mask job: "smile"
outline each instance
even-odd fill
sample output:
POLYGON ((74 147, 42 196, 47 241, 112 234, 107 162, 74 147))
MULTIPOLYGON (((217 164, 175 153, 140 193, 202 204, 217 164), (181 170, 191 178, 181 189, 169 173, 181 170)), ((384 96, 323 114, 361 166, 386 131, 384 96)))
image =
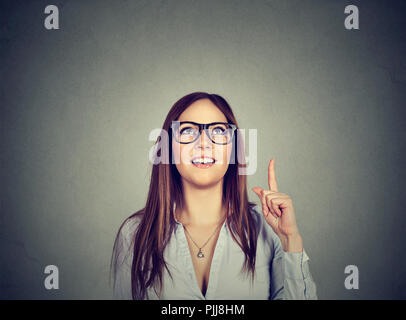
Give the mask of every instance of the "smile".
POLYGON ((194 157, 193 159, 192 157, 191 163, 195 166, 199 168, 208 168, 212 166, 215 162, 215 159, 211 157, 194 157))

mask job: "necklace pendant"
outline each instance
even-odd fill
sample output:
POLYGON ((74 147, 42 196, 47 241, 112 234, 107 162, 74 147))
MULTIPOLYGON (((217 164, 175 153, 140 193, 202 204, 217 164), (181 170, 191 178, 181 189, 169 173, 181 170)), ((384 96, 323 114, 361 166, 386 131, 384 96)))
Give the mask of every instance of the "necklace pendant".
POLYGON ((201 250, 201 248, 200 248, 198 253, 197 256, 199 258, 203 258, 204 256, 204 255, 201 250))

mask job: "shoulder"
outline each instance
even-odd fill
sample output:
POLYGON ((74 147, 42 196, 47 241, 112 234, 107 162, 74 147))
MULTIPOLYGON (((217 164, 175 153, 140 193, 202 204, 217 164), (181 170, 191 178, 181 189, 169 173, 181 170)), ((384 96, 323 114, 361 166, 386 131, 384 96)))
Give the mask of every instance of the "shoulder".
POLYGON ((124 242, 128 244, 130 244, 132 239, 133 239, 138 226, 140 223, 142 219, 142 214, 141 210, 132 214, 123 221, 119 227, 117 236, 120 242, 124 242))

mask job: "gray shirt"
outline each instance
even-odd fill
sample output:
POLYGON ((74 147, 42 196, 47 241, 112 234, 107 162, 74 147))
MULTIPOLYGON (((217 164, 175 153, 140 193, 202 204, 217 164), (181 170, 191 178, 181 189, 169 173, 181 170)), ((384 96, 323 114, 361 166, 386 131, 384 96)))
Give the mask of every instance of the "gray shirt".
MULTIPOLYGON (((259 233, 257 248, 254 281, 251 285, 251 279, 240 272, 242 266, 244 262, 244 253, 232 237, 226 221, 222 225, 215 249, 211 265, 206 294, 202 294, 197 281, 183 225, 177 221, 175 229, 164 252, 164 258, 170 270, 173 281, 164 267, 163 272, 163 284, 162 299, 185 300, 247 300, 254 299, 258 300, 275 299, 317 299, 316 286, 309 270, 309 258, 305 251, 294 253, 284 251, 279 238, 265 220, 263 215, 255 209, 251 209, 259 233)), ((116 281, 113 291, 114 299, 132 299, 131 286, 131 267, 133 255, 131 241, 138 223, 137 218, 133 218, 125 223, 119 235, 119 241, 124 245, 119 257, 116 281)), ((148 288, 149 299, 154 300, 158 299, 153 289, 148 288)))

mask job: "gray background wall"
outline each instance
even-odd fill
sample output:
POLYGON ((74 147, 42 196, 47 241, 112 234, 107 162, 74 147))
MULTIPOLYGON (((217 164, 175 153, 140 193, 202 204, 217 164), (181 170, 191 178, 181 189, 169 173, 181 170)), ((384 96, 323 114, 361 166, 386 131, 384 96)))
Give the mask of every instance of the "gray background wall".
POLYGON ((1 143, 0 298, 8 299, 109 299, 108 271, 114 237, 121 221, 144 205, 151 171, 148 155, 152 142, 147 139, 151 129, 161 127, 168 110, 177 99, 193 91, 206 91, 224 96, 233 108, 241 128, 256 128, 258 132, 258 170, 248 181, 251 201, 259 201, 250 188, 256 186, 267 187, 267 162, 275 156, 279 190, 292 196, 298 223, 320 299, 385 299, 406 298, 404 163, 405 147, 405 33, 405 3, 390 1, 60 1, 2 1, 0 68, 1 143), (49 4, 58 5, 61 29, 52 31, 44 29, 44 7, 49 4), (50 264, 58 265, 60 273, 60 289, 48 291, 44 288, 44 267, 50 264), (360 11, 360 30, 344 29, 344 6, 356 3, 360 11), (344 268, 348 265, 358 265, 361 285, 358 290, 346 290, 344 268))

